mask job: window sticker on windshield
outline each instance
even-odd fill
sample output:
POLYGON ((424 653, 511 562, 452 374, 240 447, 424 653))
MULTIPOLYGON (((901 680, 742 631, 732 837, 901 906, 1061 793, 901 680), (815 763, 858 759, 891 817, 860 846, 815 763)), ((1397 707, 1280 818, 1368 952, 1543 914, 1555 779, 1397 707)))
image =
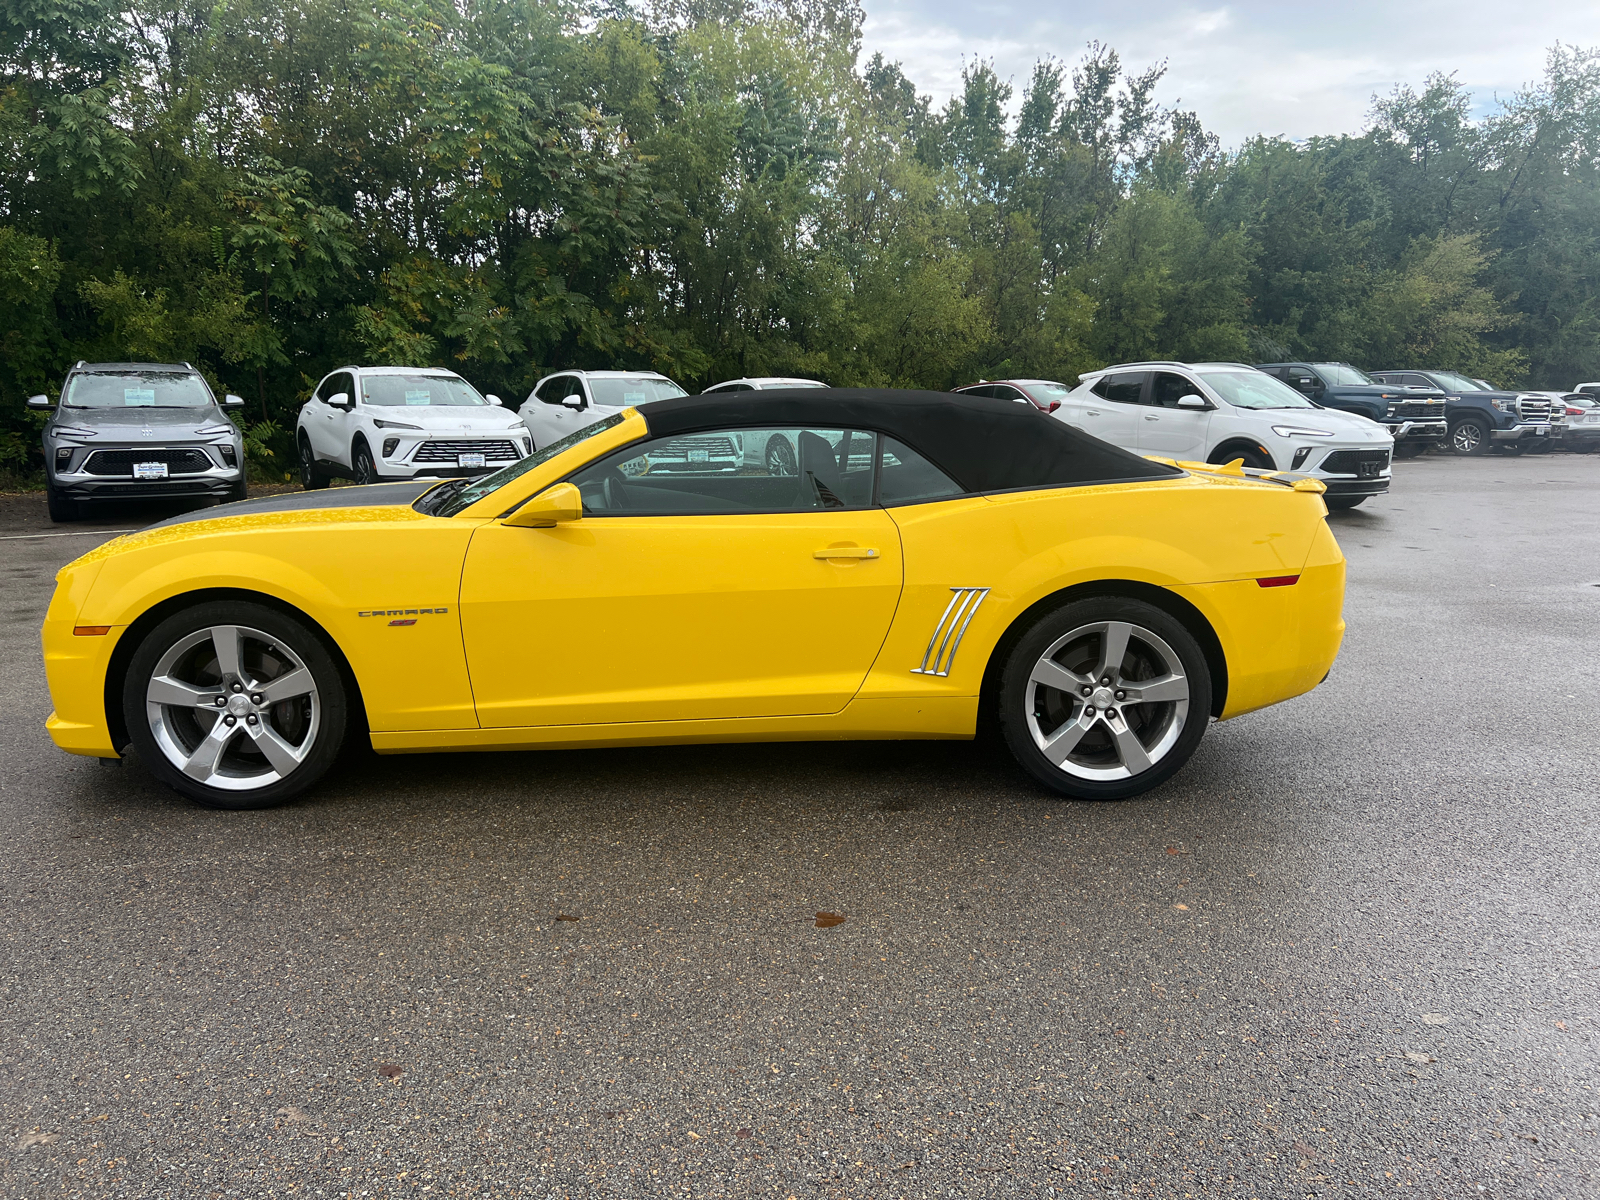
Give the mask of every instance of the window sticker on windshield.
POLYGON ((408 390, 404 392, 406 405, 411 406, 421 405, 425 406, 430 404, 430 391, 426 389, 419 390, 408 390))
POLYGON ((125 406, 154 406, 155 402, 154 388, 124 388, 125 406))
POLYGON ((626 391, 623 393, 624 405, 631 405, 646 402, 646 393, 642 391, 626 391))

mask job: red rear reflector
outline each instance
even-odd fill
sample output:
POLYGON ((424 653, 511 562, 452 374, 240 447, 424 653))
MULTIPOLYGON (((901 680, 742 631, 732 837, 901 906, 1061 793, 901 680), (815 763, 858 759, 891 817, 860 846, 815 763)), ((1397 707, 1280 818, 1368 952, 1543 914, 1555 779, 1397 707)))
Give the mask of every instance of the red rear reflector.
POLYGON ((1288 586, 1297 583, 1300 575, 1289 575, 1285 576, 1258 578, 1257 582, 1259 586, 1264 588, 1288 586))
POLYGON ((111 628, 110 626, 75 626, 73 632, 75 636, 103 636, 108 634, 111 628))

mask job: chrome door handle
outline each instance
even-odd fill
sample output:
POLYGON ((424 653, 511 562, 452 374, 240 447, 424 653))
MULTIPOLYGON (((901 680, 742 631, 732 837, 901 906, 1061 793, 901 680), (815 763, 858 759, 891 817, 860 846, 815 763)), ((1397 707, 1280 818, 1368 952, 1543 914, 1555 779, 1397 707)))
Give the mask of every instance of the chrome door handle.
POLYGON ((1149 421, 1157 421, 1160 419, 1158 415, 1144 415, 1144 420, 1149 421))
POLYGON ((1096 416, 1100 415, 1099 410, 1084 410, 1086 416, 1096 416))
POLYGON ((831 547, 825 549, 814 551, 814 558, 820 560, 844 558, 845 559, 874 559, 879 557, 879 551, 874 548, 852 547, 831 547))

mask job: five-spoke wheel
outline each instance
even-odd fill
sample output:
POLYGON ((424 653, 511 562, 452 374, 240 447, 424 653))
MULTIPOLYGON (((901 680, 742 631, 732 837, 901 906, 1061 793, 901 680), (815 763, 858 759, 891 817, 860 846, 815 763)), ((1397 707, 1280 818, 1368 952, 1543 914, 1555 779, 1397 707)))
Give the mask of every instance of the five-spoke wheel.
POLYGON ((130 738, 153 772, 183 793, 210 806, 235 809, 264 807, 283 802, 311 785, 330 765, 342 739, 346 720, 344 687, 334 663, 320 639, 300 621, 269 608, 249 603, 212 603, 178 613, 151 630, 136 650, 124 685, 124 712, 130 738))
POLYGON ((1007 741, 1020 763, 1046 785, 1065 795, 1091 799, 1121 798, 1148 790, 1174 773, 1192 753, 1204 729, 1211 698, 1210 674, 1202 651, 1191 633, 1168 612, 1139 601, 1107 597, 1074 602, 1041 617, 1012 650, 1003 678, 1000 714, 1007 741))

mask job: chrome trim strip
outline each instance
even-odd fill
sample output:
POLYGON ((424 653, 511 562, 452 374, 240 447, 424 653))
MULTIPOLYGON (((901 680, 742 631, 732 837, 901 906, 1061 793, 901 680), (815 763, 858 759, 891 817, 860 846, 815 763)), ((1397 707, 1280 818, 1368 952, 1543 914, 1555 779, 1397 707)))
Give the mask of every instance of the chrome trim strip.
POLYGON ((911 673, 945 677, 949 675, 956 654, 973 617, 991 590, 987 587, 959 587, 951 587, 952 598, 937 623, 920 666, 911 669, 911 673))

